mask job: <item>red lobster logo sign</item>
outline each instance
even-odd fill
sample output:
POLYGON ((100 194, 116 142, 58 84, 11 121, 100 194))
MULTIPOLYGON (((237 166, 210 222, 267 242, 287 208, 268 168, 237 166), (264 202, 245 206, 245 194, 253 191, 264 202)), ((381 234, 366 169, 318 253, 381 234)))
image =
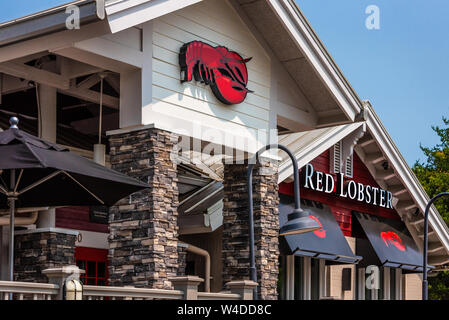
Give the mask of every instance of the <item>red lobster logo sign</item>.
POLYGON ((181 68, 181 82, 191 81, 193 76, 195 80, 210 85, 215 96, 222 102, 227 105, 242 103, 245 99, 248 92, 253 92, 247 89, 248 73, 246 63, 252 59, 243 59, 238 53, 231 51, 222 46, 213 47, 200 41, 193 41, 182 46, 179 56, 179 61, 181 68))
POLYGON ((381 232, 381 237, 384 241, 386 246, 390 248, 390 244, 394 245, 397 249, 401 251, 405 251, 406 249, 401 238, 394 232, 388 231, 390 232, 381 232))

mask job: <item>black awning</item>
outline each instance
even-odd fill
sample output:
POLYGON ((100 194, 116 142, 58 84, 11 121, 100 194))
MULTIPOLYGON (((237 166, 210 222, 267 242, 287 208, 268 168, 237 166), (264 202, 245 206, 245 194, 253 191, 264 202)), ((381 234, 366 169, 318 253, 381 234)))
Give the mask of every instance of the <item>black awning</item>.
MULTIPOLYGON (((324 259, 345 263, 356 263, 362 259, 354 255, 350 247, 334 217, 329 207, 321 203, 313 201, 303 200, 302 208, 310 210, 312 218, 316 220, 321 224, 322 228, 316 231, 302 234, 283 236, 280 240, 280 244, 281 254, 288 255, 298 255, 324 259)), ((281 226, 287 222, 287 215, 294 209, 294 201, 292 197, 281 194, 279 208, 279 221, 281 226)))
POLYGON ((403 222, 399 220, 384 218, 358 212, 353 212, 361 226, 382 265, 386 267, 399 268, 411 271, 422 271, 423 255, 419 250, 415 242, 412 238, 407 228, 403 222))

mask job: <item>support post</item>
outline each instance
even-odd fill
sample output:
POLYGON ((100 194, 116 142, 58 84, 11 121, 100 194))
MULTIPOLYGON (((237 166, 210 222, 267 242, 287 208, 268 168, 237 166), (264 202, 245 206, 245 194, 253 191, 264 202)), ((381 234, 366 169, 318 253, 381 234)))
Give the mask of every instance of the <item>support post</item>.
POLYGON ((67 281, 73 280, 80 281, 80 274, 84 274, 85 271, 80 269, 75 265, 69 265, 71 266, 66 266, 55 268, 46 269, 41 272, 48 277, 49 283, 58 285, 60 289, 58 295, 56 296, 56 300, 65 300, 64 293, 64 287, 67 281))
POLYGON ((174 277, 169 279, 172 283, 173 285, 175 290, 179 290, 184 292, 184 299, 187 300, 197 300, 198 298, 198 286, 204 281, 203 279, 196 276, 186 276, 182 277, 174 277))
POLYGON ((239 294, 241 296, 241 300, 251 300, 255 299, 253 294, 258 284, 256 282, 249 280, 243 280, 241 281, 233 281, 229 282, 226 284, 227 288, 231 290, 231 293, 239 294))

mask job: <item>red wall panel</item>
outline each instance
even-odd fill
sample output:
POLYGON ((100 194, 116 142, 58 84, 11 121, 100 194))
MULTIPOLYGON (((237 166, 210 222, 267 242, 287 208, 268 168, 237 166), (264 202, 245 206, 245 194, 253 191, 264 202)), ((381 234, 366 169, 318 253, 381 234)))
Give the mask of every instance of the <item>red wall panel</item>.
POLYGON ((68 207, 60 208, 56 209, 56 227, 72 229, 89 231, 107 233, 109 232, 108 225, 90 222, 89 211, 90 207, 68 207))
MULTIPOLYGON (((341 229, 346 236, 352 236, 352 211, 354 210, 378 216, 399 219, 398 214, 393 210, 371 205, 346 198, 339 197, 334 194, 327 194, 323 192, 319 192, 301 187, 300 190, 302 198, 320 202, 329 205, 341 229)), ((375 187, 379 187, 367 168, 358 156, 354 152, 353 171, 353 177, 351 180, 375 187)), ((330 150, 328 150, 310 162, 316 171, 320 171, 326 173, 330 173, 330 150)), ((279 186, 279 192, 288 195, 293 195, 293 183, 281 183, 279 186)))

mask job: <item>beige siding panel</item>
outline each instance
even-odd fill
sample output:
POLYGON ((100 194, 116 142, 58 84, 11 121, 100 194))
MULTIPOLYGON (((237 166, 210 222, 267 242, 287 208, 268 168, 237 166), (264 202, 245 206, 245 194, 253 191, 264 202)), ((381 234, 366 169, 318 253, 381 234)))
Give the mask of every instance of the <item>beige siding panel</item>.
POLYGON ((234 9, 229 5, 227 0, 215 0, 211 1, 204 1, 194 5, 190 7, 193 9, 202 12, 219 21, 226 23, 228 22, 238 24, 242 22, 239 16, 236 15, 234 9))
MULTIPOLYGON (((155 73, 162 74, 177 80, 180 85, 180 71, 179 67, 165 62, 157 59, 153 59, 153 70, 155 73)), ((270 107, 270 100, 266 98, 261 97, 252 93, 248 93, 247 97, 244 103, 237 106, 227 106, 232 109, 236 109, 237 112, 240 109, 239 106, 251 105, 256 107, 262 109, 269 111, 270 107)), ((206 88, 205 86, 197 82, 193 81, 189 83, 184 83, 183 86, 187 86, 188 85, 192 86, 196 86, 200 88, 206 88)), ((214 101, 218 101, 210 90, 211 89, 207 88, 208 93, 213 97, 214 101)), ((242 112, 245 113, 246 107, 242 107, 242 112)), ((154 77, 157 78, 157 76, 154 77)))
POLYGON ((352 278, 356 276, 356 269, 355 265, 347 264, 342 265, 333 265, 327 266, 327 270, 329 274, 328 277, 329 280, 328 285, 328 292, 329 296, 337 299, 346 300, 355 300, 355 294, 354 281, 352 281, 351 286, 351 290, 345 291, 342 290, 342 286, 343 270, 345 268, 351 268, 351 276, 352 278))
POLYGON ((142 49, 142 43, 141 39, 142 33, 140 29, 136 28, 132 27, 134 28, 129 28, 117 33, 113 34, 109 34, 102 37, 103 38, 127 47, 135 49, 141 51, 142 49))
POLYGON ((403 299, 406 300, 422 300, 422 279, 421 274, 418 274, 414 273, 412 274, 404 274, 403 277, 403 299))
POLYGON ((204 27, 209 28, 210 25, 215 27, 215 31, 236 41, 249 44, 255 50, 260 52, 264 52, 261 46, 256 42, 254 36, 246 28, 242 28, 242 22, 238 22, 224 21, 218 20, 212 17, 208 14, 193 7, 189 7, 181 11, 177 14, 191 21, 195 22, 204 27), (226 30, 226 33, 225 33, 221 30, 226 30))

